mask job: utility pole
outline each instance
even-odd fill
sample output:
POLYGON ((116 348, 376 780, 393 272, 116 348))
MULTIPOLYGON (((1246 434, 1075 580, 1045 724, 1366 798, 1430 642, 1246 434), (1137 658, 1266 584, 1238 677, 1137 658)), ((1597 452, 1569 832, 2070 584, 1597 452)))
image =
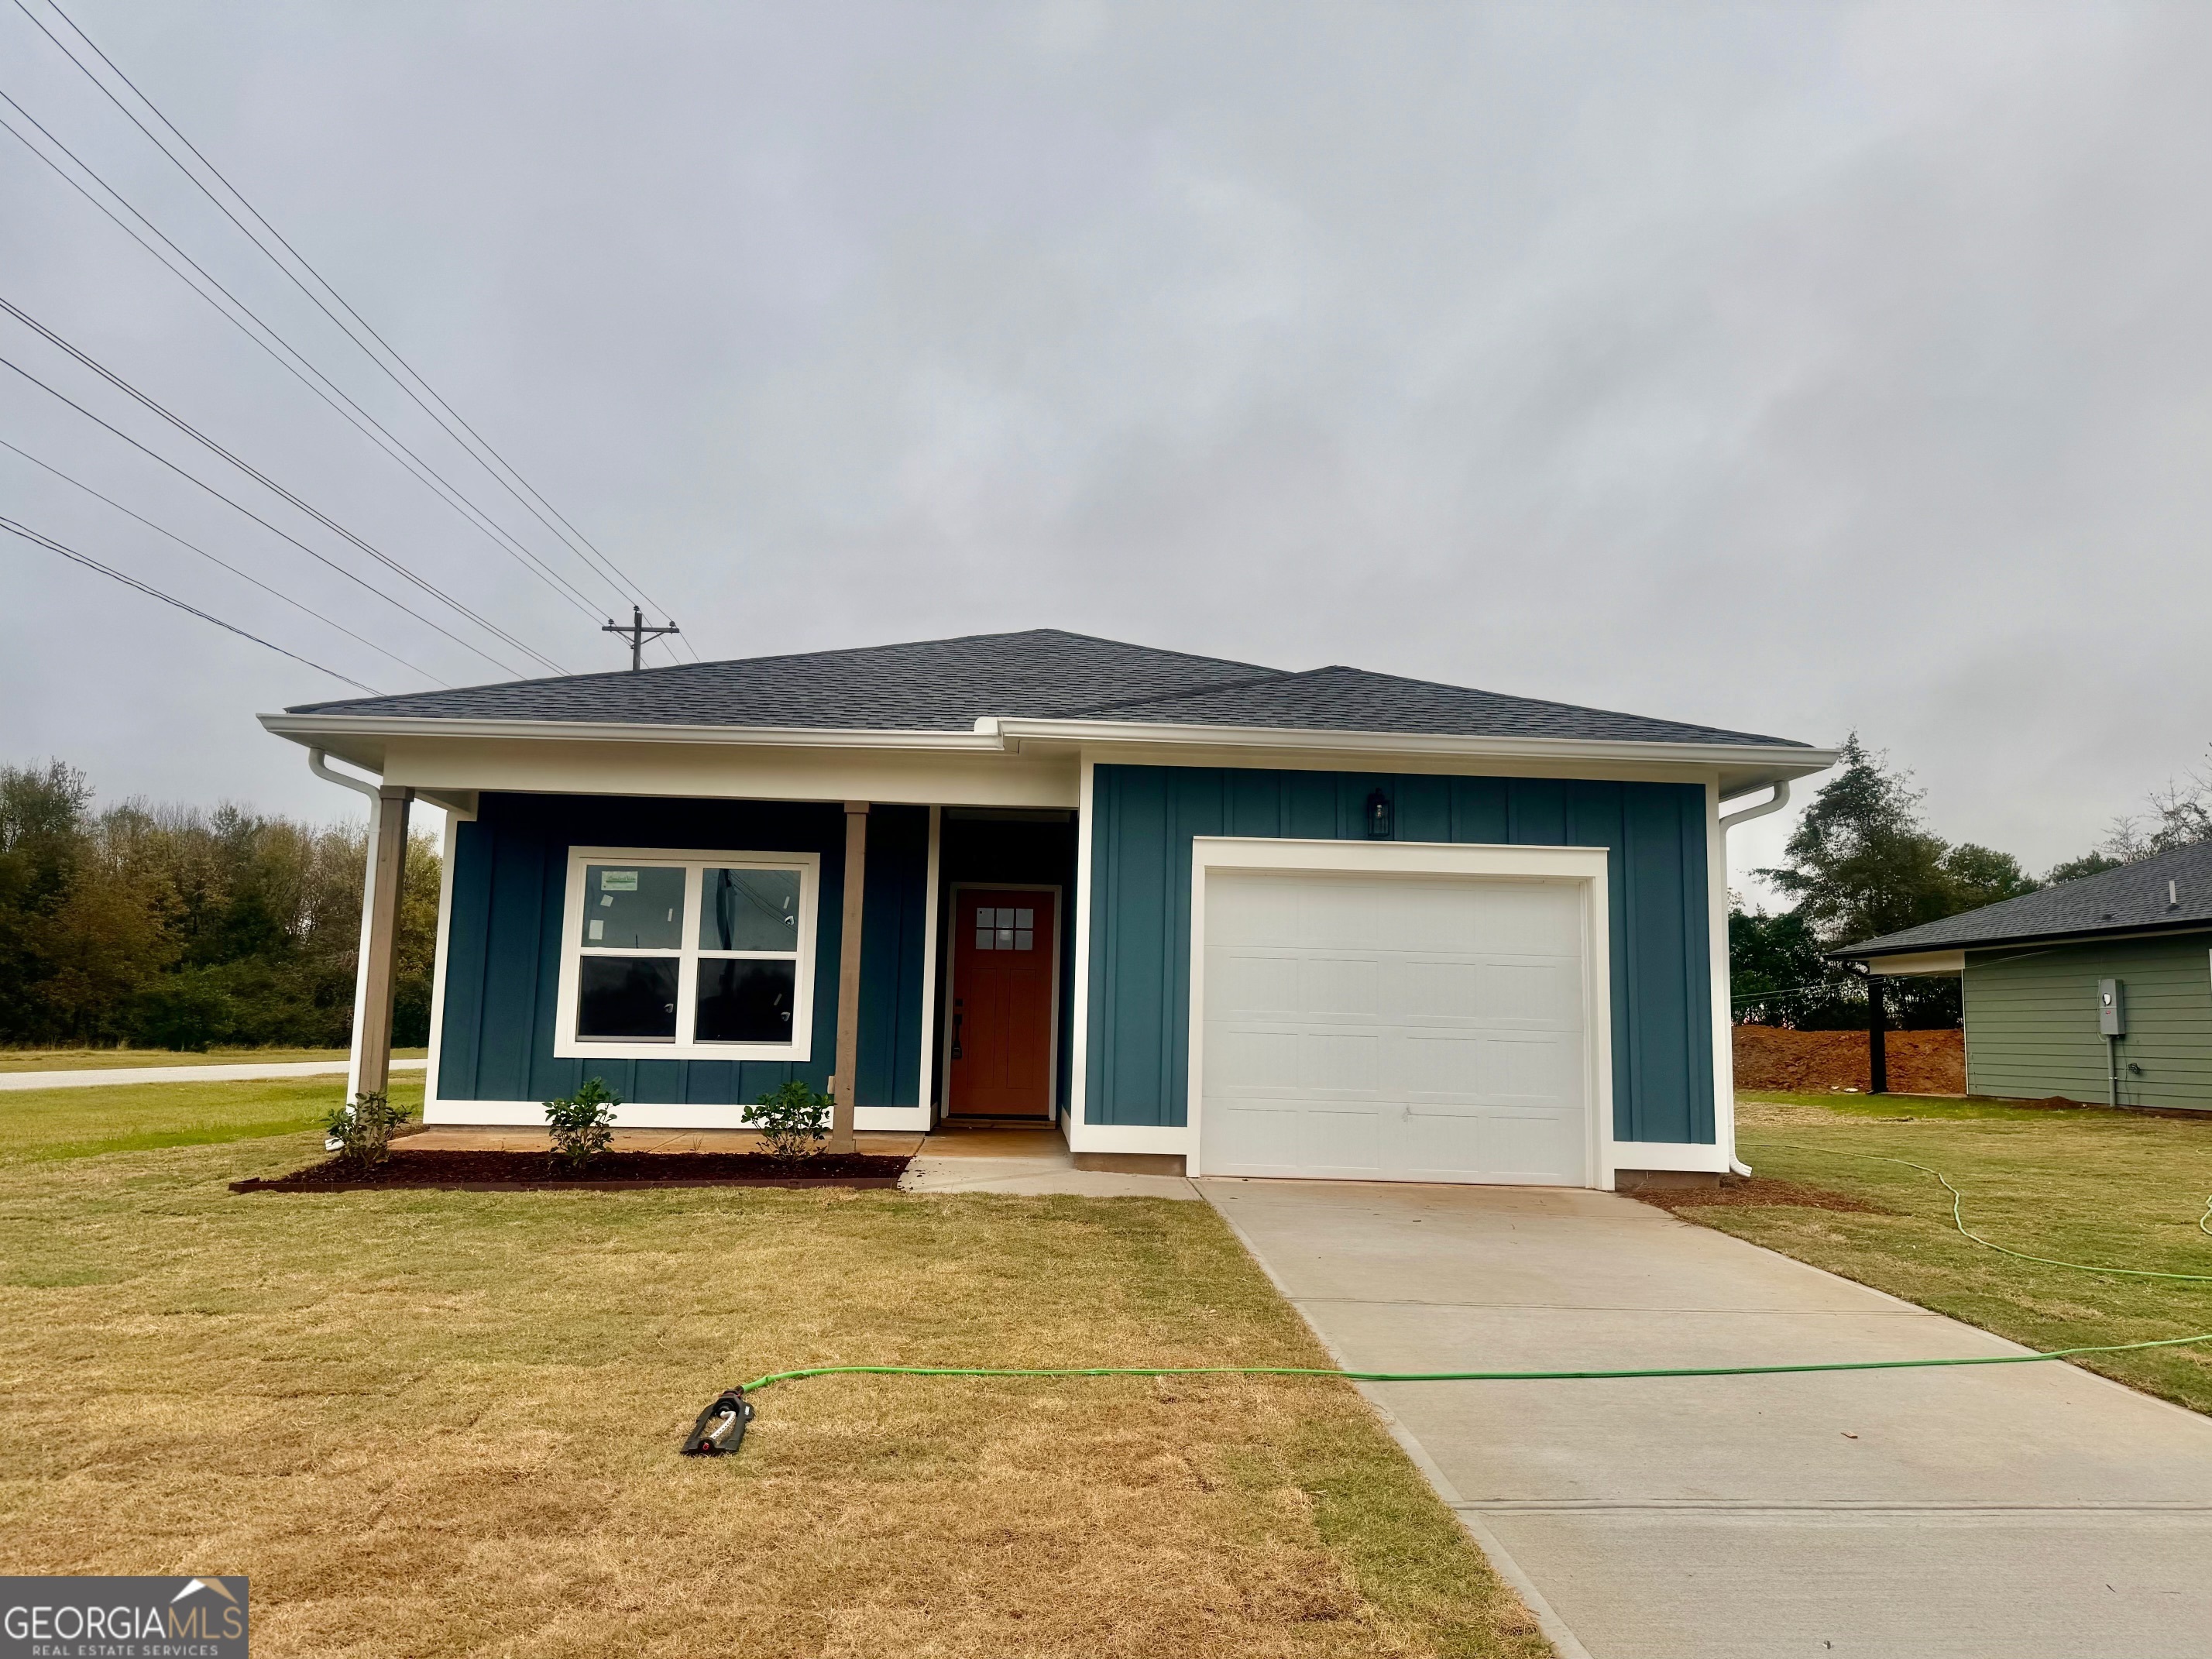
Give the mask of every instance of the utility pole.
POLYGON ((633 605, 633 623, 626 626, 614 623, 611 619, 601 630, 626 637, 630 642, 632 658, 631 671, 637 672, 642 668, 642 644, 647 638, 680 633, 680 629, 672 622, 657 626, 643 624, 641 608, 633 605))

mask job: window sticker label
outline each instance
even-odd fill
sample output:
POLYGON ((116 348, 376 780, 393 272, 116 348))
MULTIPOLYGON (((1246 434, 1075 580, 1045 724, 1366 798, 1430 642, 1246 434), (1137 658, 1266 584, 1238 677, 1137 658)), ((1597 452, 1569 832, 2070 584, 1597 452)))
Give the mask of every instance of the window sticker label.
POLYGON ((605 931, 605 922, 603 919, 592 919, 588 925, 588 938, 593 941, 600 941, 604 939, 605 931))
POLYGON ((601 872, 601 884, 604 892, 624 891, 634 892, 639 889, 639 872, 635 870, 619 870, 607 869, 601 872))

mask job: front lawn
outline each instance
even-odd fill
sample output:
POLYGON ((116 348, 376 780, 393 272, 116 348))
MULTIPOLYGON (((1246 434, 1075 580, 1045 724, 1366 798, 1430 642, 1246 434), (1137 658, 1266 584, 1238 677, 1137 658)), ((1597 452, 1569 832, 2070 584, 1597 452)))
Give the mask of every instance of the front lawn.
MULTIPOLYGON (((348 1060, 348 1051, 343 1049, 269 1048, 219 1048, 194 1052, 120 1048, 0 1048, 0 1073, 62 1070, 160 1067, 209 1065, 255 1064, 348 1060)), ((423 1058, 427 1049, 399 1048, 392 1051, 394 1058, 423 1058)))
MULTIPOLYGON (((114 1153, 296 1134, 321 1124, 329 1109, 343 1098, 344 1079, 334 1075, 226 1082, 157 1082, 0 1092, 0 1164, 75 1158, 114 1153)), ((392 1102, 419 1109, 424 1093, 422 1073, 394 1073, 388 1094, 392 1102)))
MULTIPOLYGON (((229 1179, 278 1174, 319 1156, 313 1136, 292 1135, 0 1166, 0 1537, 9 1572, 246 1572, 252 1580, 258 1654, 848 1656, 1520 1655, 1546 1651, 1530 1621, 1347 1384, 1291 1380, 983 1382, 838 1377, 775 1386, 738 1458, 682 1460, 675 1449, 696 1412, 723 1385, 805 1363, 1328 1363, 1207 1205, 1149 1200, 757 1192, 232 1195, 229 1179)), ((88 1119, 70 1128, 41 1101, 45 1144, 83 1146, 116 1132, 88 1090, 74 1092, 88 1119)))
MULTIPOLYGON (((1670 1202, 1679 1213, 2043 1350, 2212 1332, 2212 1285, 2080 1272, 2022 1261, 1971 1243, 1953 1229, 1950 1194, 1919 1170, 1851 1154, 1885 1154, 1940 1170, 1964 1193, 1966 1226, 2009 1249, 2065 1261, 2212 1275, 2212 1238, 2197 1226, 2212 1190, 2212 1124, 2091 1109, 2065 1111, 1907 1096, 1850 1097, 1747 1094, 1738 1098, 1738 1152, 1758 1175, 1847 1195, 1875 1207, 1870 1211, 1670 1202)), ((2198 1411, 2212 1412, 2212 1342, 2200 1346, 2083 1358, 2090 1368, 2198 1411)))

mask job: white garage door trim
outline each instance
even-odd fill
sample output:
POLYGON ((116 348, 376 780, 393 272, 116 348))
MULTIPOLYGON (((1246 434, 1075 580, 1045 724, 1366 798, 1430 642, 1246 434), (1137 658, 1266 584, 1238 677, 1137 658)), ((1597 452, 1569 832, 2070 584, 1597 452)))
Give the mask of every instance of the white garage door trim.
POLYGON ((1190 1173, 1202 1176, 1206 903, 1209 877, 1227 874, 1342 873, 1486 878, 1572 884, 1580 889, 1583 933, 1585 1093, 1591 1120, 1585 1139, 1587 1185, 1610 1188, 1615 1165, 1613 1121, 1608 908, 1606 849, 1582 848, 1199 837, 1194 839, 1190 933, 1187 1153, 1190 1173))

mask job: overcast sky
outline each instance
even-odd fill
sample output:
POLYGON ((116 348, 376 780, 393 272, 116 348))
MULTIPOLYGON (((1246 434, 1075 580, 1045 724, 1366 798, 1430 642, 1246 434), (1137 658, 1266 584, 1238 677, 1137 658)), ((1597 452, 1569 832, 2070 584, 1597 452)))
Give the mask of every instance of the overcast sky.
MULTIPOLYGON (((1299 669, 1333 662, 1830 743, 1853 728, 1917 775, 1934 826, 2047 867, 2204 755, 2212 437, 2210 7, 1992 5, 817 6, 145 4, 66 0, 78 22, 342 293, 711 657, 1050 625, 1299 669)), ((622 647, 316 400, 6 133, 0 134, 0 294, 358 534, 567 668, 615 666, 622 647)), ((10 603, 0 672, 6 760, 69 759, 102 791, 340 817, 354 805, 251 717, 347 687, 3 537, 10 603)), ((615 595, 464 459, 12 6, 0 9, 0 87, 362 403, 607 611, 615 595)), ((441 679, 507 677, 0 370, 0 435, 441 679)), ((0 511, 343 673, 388 690, 431 683, 0 450, 0 511)), ((349 567, 368 562, 2 316, 0 353, 349 567)), ((1773 860, 1787 819, 1736 832, 1737 871, 1773 860)), ((518 654, 419 593, 410 604, 518 667, 518 654)))

